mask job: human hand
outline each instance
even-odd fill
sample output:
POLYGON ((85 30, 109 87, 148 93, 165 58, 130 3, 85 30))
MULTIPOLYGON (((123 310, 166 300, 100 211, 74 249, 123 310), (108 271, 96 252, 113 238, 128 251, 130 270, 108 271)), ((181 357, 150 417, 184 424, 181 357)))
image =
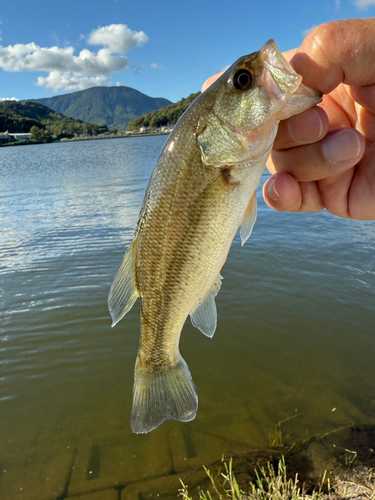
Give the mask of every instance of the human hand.
POLYGON ((307 36, 300 48, 292 53, 291 64, 298 73, 302 75, 304 84, 322 91, 325 95, 321 105, 281 122, 268 167, 274 175, 265 183, 263 192, 267 204, 277 210, 303 212, 317 211, 325 208, 332 213, 342 217, 366 220, 375 219, 375 19, 355 19, 328 23, 317 27, 307 36))
MULTIPOLYGON (((318 26, 308 34, 300 48, 285 54, 296 71, 303 76, 303 83, 326 94, 321 105, 281 122, 274 146, 274 150, 267 164, 272 175, 264 185, 263 192, 266 203, 277 211, 310 212, 325 209, 341 217, 366 220, 375 219, 375 19, 354 19, 343 21, 335 21, 318 26)), ((213 82, 214 77, 205 83, 213 82)))

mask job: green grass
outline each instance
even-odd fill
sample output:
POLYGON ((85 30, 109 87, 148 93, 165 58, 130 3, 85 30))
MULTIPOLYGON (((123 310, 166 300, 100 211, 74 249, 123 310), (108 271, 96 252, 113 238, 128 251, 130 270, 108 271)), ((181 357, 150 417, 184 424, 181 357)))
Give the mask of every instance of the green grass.
MULTIPOLYGON (((284 457, 279 461, 277 473, 269 463, 266 467, 260 467, 259 470, 255 470, 256 479, 255 483, 250 481, 245 490, 240 488, 233 471, 233 463, 231 458, 229 461, 224 461, 225 472, 221 472, 221 479, 219 482, 215 480, 212 473, 206 468, 204 468, 211 482, 211 491, 199 491, 199 500, 222 500, 226 499, 235 500, 298 500, 302 499, 323 500, 330 496, 330 486, 329 479, 326 481, 326 474, 325 473, 320 484, 310 495, 306 495, 303 484, 300 488, 297 474, 293 479, 288 479, 284 457), (328 486, 328 493, 324 493, 322 490, 325 481, 328 486)), ((188 488, 180 479, 182 487, 179 491, 183 500, 195 500, 189 495, 188 488)))

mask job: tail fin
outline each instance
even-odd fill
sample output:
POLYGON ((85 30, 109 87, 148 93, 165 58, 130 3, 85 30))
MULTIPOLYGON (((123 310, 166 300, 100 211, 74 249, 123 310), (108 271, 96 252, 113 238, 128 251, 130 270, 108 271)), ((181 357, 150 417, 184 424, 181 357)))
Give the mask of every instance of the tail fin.
POLYGON ((156 428, 166 420, 171 419, 186 422, 194 419, 196 415, 198 404, 198 399, 195 386, 186 363, 180 355, 178 363, 171 367, 167 367, 158 371, 150 372, 141 370, 137 361, 135 369, 135 377, 133 391, 133 402, 131 418, 131 425, 133 433, 147 433, 156 428))

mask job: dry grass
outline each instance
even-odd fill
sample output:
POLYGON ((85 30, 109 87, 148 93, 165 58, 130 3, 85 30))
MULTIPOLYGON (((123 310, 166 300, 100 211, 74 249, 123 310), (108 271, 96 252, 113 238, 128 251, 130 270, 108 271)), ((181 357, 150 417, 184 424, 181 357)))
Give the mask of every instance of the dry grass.
MULTIPOLYGON (((221 479, 220 484, 215 480, 211 472, 206 468, 204 468, 211 482, 211 491, 199 491, 199 500, 222 500, 226 499, 235 500, 298 500, 302 499, 321 500, 325 499, 330 496, 330 485, 328 479, 328 494, 321 491, 326 478, 324 473, 321 483, 311 495, 306 495, 303 485, 300 488, 297 474, 294 479, 287 479, 285 460, 283 458, 279 462, 277 474, 270 464, 255 471, 256 479, 255 483, 250 482, 245 491, 240 488, 232 469, 232 459, 224 462, 225 472, 221 473, 221 479)), ((195 500, 189 494, 187 486, 181 481, 182 487, 179 491, 183 500, 195 500)))

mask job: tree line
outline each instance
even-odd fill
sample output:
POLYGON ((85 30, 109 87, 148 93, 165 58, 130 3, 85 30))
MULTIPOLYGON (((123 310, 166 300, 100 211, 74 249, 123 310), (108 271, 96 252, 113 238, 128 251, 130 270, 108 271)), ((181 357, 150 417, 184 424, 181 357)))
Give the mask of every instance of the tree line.
POLYGON ((138 117, 130 122, 128 126, 129 131, 139 130, 142 127, 158 128, 163 126, 174 125, 182 115, 183 113, 188 107, 200 94, 200 92, 192 94, 176 103, 138 117))
POLYGON ((22 103, 14 101, 4 101, 0 103, 0 132, 8 131, 13 133, 28 132, 32 133, 32 142, 49 142, 64 138, 71 138, 77 135, 99 135, 97 134, 108 132, 108 127, 91 123, 86 123, 60 114, 43 105, 29 101, 22 103))

